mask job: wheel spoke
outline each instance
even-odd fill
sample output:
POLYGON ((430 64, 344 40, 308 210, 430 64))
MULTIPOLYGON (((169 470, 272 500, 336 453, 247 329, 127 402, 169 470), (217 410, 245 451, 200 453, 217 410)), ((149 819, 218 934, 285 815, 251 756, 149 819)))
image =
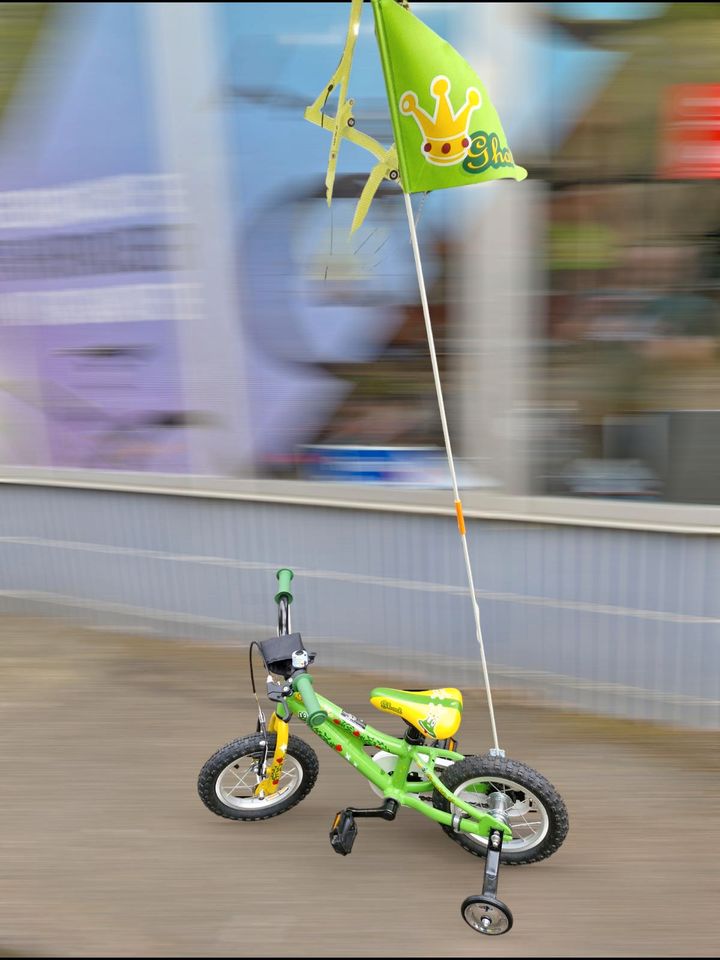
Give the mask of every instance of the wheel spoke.
POLYGON ((223 803, 241 810, 246 810, 274 805, 290 794, 294 793, 302 781, 302 768, 295 758, 286 753, 283 767, 275 792, 263 797, 255 796, 255 790, 259 780, 257 772, 259 757, 245 756, 232 761, 218 776, 216 782, 216 794, 223 803))
MULTIPOLYGON (((480 777, 466 782, 456 789, 455 794, 458 798, 484 812, 490 812, 490 795, 495 792, 505 795, 511 802, 507 810, 508 821, 514 837, 503 845, 509 851, 530 850, 543 839, 549 827, 549 822, 545 809, 538 799, 525 787, 511 781, 484 778, 480 777), (479 794, 474 788, 481 784, 487 785, 487 793, 479 794)), ((471 835, 475 841, 486 847, 487 838, 471 835)), ((459 812, 459 807, 453 807, 454 812, 459 812)))
POLYGON ((225 773, 235 777, 236 783, 228 787, 224 787, 227 796, 232 796, 236 790, 243 789, 250 791, 251 795, 254 791, 254 786, 246 782, 246 779, 250 773, 254 772, 254 764, 246 769, 240 776, 234 768, 234 765, 222 774, 220 780, 224 780, 225 773))

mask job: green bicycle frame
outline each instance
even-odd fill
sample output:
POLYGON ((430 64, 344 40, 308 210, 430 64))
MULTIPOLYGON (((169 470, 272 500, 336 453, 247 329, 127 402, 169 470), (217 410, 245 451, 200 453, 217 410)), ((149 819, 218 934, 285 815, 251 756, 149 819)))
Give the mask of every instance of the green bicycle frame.
MULTIPOLYGON (((455 830, 485 837, 493 830, 502 830, 505 843, 513 837, 509 827, 486 812, 481 811, 452 794, 440 780, 434 770, 435 762, 439 757, 461 762, 465 758, 462 754, 441 748, 410 744, 404 740, 386 734, 359 720, 319 694, 315 695, 320 706, 328 715, 328 719, 316 726, 309 725, 306 707, 293 681, 294 692, 286 702, 291 713, 307 724, 310 730, 337 752, 362 775, 381 790, 385 798, 392 798, 401 805, 417 810, 431 819, 455 830), (428 791, 428 783, 466 816, 462 817, 437 809, 416 795, 428 791), (399 757, 392 775, 382 770, 364 750, 366 746, 376 747, 399 757), (428 780, 419 782, 407 780, 413 762, 428 780)), ((276 711, 282 720, 290 719, 281 703, 276 711)))

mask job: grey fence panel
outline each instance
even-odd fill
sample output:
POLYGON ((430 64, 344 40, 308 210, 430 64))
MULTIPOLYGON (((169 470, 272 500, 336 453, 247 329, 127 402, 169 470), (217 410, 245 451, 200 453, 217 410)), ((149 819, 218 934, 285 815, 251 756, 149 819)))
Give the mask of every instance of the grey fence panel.
MULTIPOLYGON (((296 569, 295 625, 329 664, 387 670, 389 682, 480 683, 479 657, 455 524, 449 517, 259 502, 59 488, 3 485, 0 489, 0 609, 74 617, 107 628, 138 628, 172 635, 246 640, 273 631, 274 570, 284 564, 296 569)), ((467 527, 488 656, 496 686, 520 687, 556 702, 601 712, 706 727, 720 727, 720 539, 711 536, 519 522, 471 520, 467 527)))

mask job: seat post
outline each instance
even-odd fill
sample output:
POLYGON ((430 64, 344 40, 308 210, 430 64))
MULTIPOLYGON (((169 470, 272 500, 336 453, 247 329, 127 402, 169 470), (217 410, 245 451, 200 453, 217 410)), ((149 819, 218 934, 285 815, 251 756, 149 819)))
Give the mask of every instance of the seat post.
POLYGON ((407 721, 405 721, 407 726, 404 738, 405 742, 412 746, 422 745, 425 743, 426 739, 425 735, 420 731, 414 727, 407 721))

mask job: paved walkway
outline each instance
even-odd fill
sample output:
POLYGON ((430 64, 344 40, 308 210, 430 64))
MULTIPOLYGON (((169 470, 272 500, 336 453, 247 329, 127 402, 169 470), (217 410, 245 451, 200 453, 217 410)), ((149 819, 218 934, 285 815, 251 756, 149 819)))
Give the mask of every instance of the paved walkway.
MULTIPOLYGON (((353 856, 341 859, 332 852, 327 837, 333 813, 343 805, 375 803, 366 783, 316 740, 321 766, 320 781, 306 800, 286 816, 252 825, 213 818, 196 797, 195 781, 201 764, 220 744, 254 729, 254 713, 247 675, 247 651, 74 629, 42 619, 0 619, 0 754, 2 761, 0 840, 0 954, 86 956, 361 957, 365 956, 512 957, 717 956, 719 940, 720 736, 679 733, 549 711, 498 697, 498 724, 507 754, 540 769, 563 792, 571 814, 571 832, 562 850, 543 864, 503 870, 499 892, 515 913, 515 929, 496 941, 474 935, 460 918, 459 905, 468 893, 480 891, 482 862, 464 853, 433 823, 405 810, 394 823, 362 821, 353 856)), ((319 667, 314 672, 319 688, 358 715, 394 731, 366 701, 375 678, 339 675, 319 667)), ((467 694, 461 747, 476 753, 490 746, 486 714, 480 694, 467 694)), ((383 683, 401 685, 402 677, 385 676, 383 683)))

